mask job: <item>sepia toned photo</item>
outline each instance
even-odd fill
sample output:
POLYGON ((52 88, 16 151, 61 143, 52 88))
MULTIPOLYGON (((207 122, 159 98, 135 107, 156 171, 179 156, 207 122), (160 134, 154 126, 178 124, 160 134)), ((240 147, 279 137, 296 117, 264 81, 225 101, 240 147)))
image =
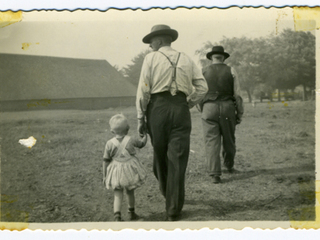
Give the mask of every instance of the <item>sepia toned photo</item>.
POLYGON ((310 228, 317 226, 316 173, 316 48, 318 21, 303 18, 304 12, 297 8, 188 8, 175 9, 125 10, 110 9, 106 11, 54 11, 1 12, 0 45, 0 113, 1 177, 1 223, 5 229, 114 229, 158 229, 245 228, 310 228))

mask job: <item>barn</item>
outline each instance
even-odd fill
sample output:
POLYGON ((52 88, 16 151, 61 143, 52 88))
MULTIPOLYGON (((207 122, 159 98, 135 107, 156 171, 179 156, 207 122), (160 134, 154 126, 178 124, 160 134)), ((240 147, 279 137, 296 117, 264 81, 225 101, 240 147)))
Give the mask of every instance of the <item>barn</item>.
POLYGON ((55 57, 12 54, 6 54, 0 53, 0 111, 19 111, 49 109, 81 109, 85 110, 100 109, 122 106, 131 106, 135 104, 136 87, 125 79, 120 73, 105 60, 78 59, 55 57))

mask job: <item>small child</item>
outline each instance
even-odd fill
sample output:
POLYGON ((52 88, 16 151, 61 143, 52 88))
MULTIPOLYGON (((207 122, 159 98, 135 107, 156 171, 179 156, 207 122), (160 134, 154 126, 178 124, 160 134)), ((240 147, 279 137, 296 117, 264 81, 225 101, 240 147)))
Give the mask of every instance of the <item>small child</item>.
POLYGON ((127 120, 125 116, 121 114, 117 114, 111 118, 109 122, 111 131, 115 136, 110 140, 106 144, 103 157, 103 182, 107 189, 113 189, 114 193, 114 221, 122 221, 121 216, 121 206, 123 198, 123 191, 126 190, 128 200, 129 220, 135 220, 139 218, 134 209, 135 202, 134 189, 135 189, 143 184, 146 178, 146 172, 140 161, 135 156, 136 152, 134 147, 141 148, 145 146, 147 141, 147 133, 140 139, 132 138, 127 136, 129 128, 130 128, 127 120))

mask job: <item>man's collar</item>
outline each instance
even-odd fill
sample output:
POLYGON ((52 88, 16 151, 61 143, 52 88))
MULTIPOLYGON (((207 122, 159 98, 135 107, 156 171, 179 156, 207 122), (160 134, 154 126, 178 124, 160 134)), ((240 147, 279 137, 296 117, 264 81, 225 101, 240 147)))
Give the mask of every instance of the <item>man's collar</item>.
POLYGON ((161 47, 160 47, 158 51, 161 50, 168 50, 172 49, 171 46, 163 46, 161 47))

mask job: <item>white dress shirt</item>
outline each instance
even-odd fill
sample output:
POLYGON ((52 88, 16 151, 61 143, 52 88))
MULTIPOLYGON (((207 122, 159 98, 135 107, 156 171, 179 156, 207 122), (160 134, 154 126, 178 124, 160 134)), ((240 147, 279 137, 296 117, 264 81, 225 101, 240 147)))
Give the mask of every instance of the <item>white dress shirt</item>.
POLYGON ((180 91, 186 94, 189 106, 192 107, 201 101, 209 89, 200 69, 195 64, 185 53, 181 53, 176 68, 176 83, 172 82, 172 77, 174 68, 169 61, 163 54, 164 54, 169 58, 171 62, 175 64, 177 61, 179 53, 175 50, 168 46, 163 46, 158 51, 152 52, 146 55, 144 60, 140 76, 136 99, 137 117, 142 118, 145 114, 146 108, 152 94, 168 91, 173 95, 174 95, 176 91, 180 91))

